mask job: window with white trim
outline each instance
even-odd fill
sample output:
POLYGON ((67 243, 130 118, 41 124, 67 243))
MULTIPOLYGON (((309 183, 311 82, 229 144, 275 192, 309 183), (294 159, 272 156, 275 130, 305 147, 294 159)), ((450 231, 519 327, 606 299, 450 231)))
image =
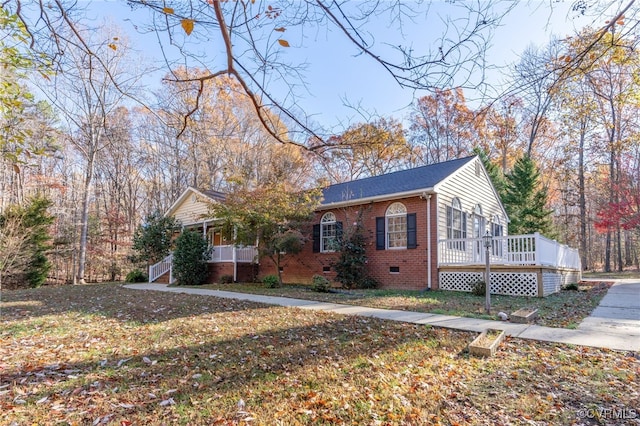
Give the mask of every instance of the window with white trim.
MULTIPOLYGON (((492 237, 500 237, 504 235, 504 227, 501 223, 500 217, 498 215, 494 215, 492 221, 490 224, 491 232, 492 237)), ((492 254, 495 256, 502 256, 504 250, 503 249, 504 240, 495 240, 495 238, 492 242, 492 254)))
POLYGON ((320 252, 332 252, 336 250, 337 240, 337 224, 335 214, 331 212, 328 212, 323 215, 321 219, 320 228, 320 252))
POLYGON ((392 249, 400 249, 407 248, 407 209, 401 202, 395 202, 388 207, 385 215, 387 232, 386 237, 387 248, 392 249))
MULTIPOLYGON (((467 232, 466 215, 462 210, 460 199, 456 197, 452 200, 451 205, 446 207, 446 218, 447 222, 446 225, 447 239, 463 239, 467 237, 467 232)), ((454 241, 449 243, 449 248, 460 250, 465 250, 466 246, 465 241, 454 241)))

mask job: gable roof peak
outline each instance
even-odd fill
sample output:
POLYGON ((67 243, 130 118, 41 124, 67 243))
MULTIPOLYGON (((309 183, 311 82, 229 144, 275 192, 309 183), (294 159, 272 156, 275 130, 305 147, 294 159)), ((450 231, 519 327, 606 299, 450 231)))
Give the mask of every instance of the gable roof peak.
POLYGON ((396 171, 382 175, 374 176, 328 186, 323 189, 323 206, 327 206, 352 202, 362 202, 385 197, 392 198, 399 195, 422 191, 433 192, 435 186, 463 166, 478 157, 474 155, 404 170, 396 171))

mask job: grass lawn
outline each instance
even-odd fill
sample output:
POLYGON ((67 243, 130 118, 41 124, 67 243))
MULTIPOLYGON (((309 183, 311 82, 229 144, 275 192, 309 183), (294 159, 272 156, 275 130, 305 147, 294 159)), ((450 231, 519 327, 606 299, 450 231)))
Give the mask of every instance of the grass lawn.
POLYGON ((611 284, 610 282, 582 282, 578 291, 562 291, 544 298, 491 295, 492 316, 485 315, 485 297, 463 292, 441 291, 363 290, 353 290, 328 293, 313 292, 309 286, 297 285, 286 285, 273 289, 267 288, 261 284, 211 284, 200 287, 206 288, 297 298, 391 309, 395 309, 489 319, 496 319, 496 314, 501 311, 509 314, 521 308, 536 308, 540 311, 537 324, 551 327, 574 328, 594 310, 606 293, 611 284))
MULTIPOLYGON (((192 295, 130 290, 114 283, 2 292, 0 307, 0 424, 5 425, 217 425, 331 425, 335 424, 382 425, 464 425, 613 424, 600 413, 624 412, 629 418, 640 406, 637 383, 640 378, 640 361, 637 354, 528 341, 508 338, 493 359, 469 357, 466 347, 477 334, 407 324, 192 295)), ((640 424, 635 418, 619 424, 640 424)))

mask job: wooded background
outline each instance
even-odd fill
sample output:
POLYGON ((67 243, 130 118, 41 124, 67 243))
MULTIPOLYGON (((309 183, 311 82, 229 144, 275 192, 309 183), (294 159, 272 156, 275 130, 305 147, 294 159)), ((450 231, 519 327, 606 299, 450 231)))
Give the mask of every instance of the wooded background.
MULTIPOLYGON (((266 92, 248 90, 242 75, 195 67, 174 67, 148 91, 148 70, 124 37, 114 39, 107 27, 90 30, 78 23, 58 29, 57 47, 65 53, 42 61, 30 23, 9 5, 2 8, 1 76, 0 99, 0 213, 27 204, 36 194, 51 201, 48 211, 52 215, 49 283, 70 283, 77 276, 89 281, 119 280, 135 266, 129 260, 133 232, 149 214, 165 211, 187 187, 226 192, 258 188, 270 183, 287 181, 291 191, 366 177, 467 156, 481 149, 500 174, 509 174, 516 160, 528 154, 540 169, 540 185, 548 190, 547 207, 553 211, 554 236, 561 242, 580 249, 585 270, 619 270, 639 267, 640 228, 640 87, 637 24, 619 14, 599 28, 585 28, 578 34, 525 50, 509 72, 508 83, 500 96, 468 103, 464 88, 431 87, 428 95, 417 98, 407 114, 400 116, 373 116, 322 136, 314 130, 299 136, 301 119, 272 103, 266 92)), ((231 28, 229 15, 220 15, 217 28, 231 28)), ((179 12, 165 8, 155 12, 170 16, 179 12)), ((191 32, 182 18, 180 31, 191 32)), ((3 234, 5 245, 10 235, 7 225, 3 234)))

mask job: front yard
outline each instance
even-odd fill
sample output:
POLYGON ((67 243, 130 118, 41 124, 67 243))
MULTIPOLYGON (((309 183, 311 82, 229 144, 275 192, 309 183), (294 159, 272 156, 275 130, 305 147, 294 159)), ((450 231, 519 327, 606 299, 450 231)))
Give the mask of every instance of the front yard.
POLYGON ((519 340, 508 338, 493 359, 470 357, 466 347, 478 334, 407 324, 192 295, 130 290, 114 283, 3 292, 0 307, 0 396, 1 424, 118 425, 218 425, 245 424, 266 425, 351 424, 374 425, 468 425, 611 424, 612 413, 624 413, 626 424, 638 424, 640 364, 638 354, 519 340))
POLYGON ((492 295, 491 300, 492 316, 485 315, 485 297, 463 292, 441 291, 360 290, 337 291, 329 293, 313 292, 309 286, 295 285, 284 285, 278 288, 267 288, 261 284, 212 284, 199 287, 205 288, 270 295, 357 305, 380 308, 406 310, 478 318, 495 319, 498 312, 511 313, 521 308, 538 308, 539 318, 536 323, 545 326, 567 328, 574 328, 597 307, 611 285, 611 282, 582 282, 578 290, 565 290, 545 298, 519 297, 492 295))

